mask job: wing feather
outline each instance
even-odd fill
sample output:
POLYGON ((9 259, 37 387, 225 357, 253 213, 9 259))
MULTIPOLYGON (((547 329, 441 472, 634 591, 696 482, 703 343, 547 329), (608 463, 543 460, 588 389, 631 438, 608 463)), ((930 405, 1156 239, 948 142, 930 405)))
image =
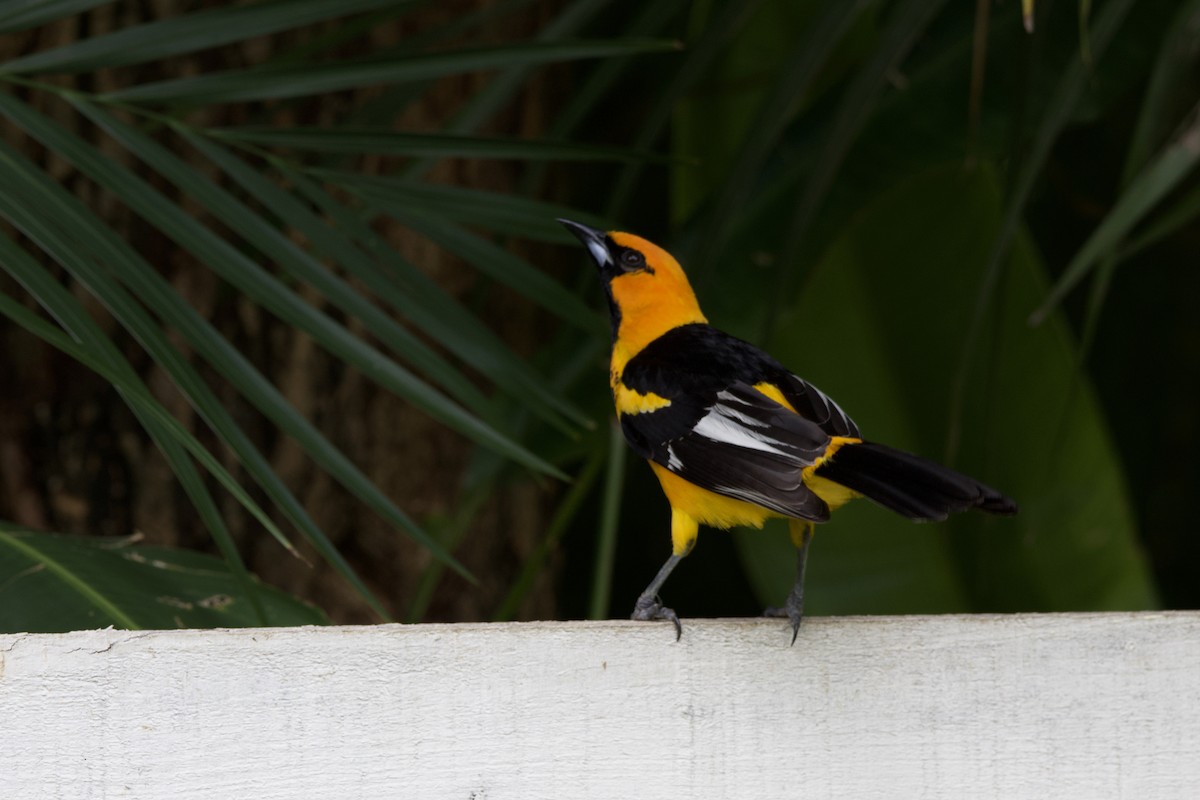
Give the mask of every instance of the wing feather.
POLYGON ((670 401, 669 405, 649 412, 620 414, 624 433, 634 451, 698 486, 722 495, 751 502, 789 516, 818 520, 828 518, 828 507, 802 483, 802 470, 824 454, 832 436, 859 437, 857 426, 830 398, 752 345, 700 322, 673 328, 648 345, 627 363, 618 379, 625 387, 644 393, 651 392, 670 401), (760 382, 776 386, 796 414, 752 387, 760 382))
POLYGON ((817 387, 792 373, 787 372, 777 385, 783 395, 799 414, 815 423, 831 436, 862 438, 858 427, 845 411, 817 387))
POLYGON ((621 421, 627 437, 636 451, 692 483, 713 492, 759 505, 785 515, 820 521, 828 519, 829 508, 803 484, 802 471, 825 452, 830 438, 818 425, 791 412, 745 383, 737 383, 713 393, 708 403, 682 403, 645 414, 623 415, 621 421))
POLYGON ((647 346, 626 365, 622 377, 625 385, 639 391, 654 391, 661 395, 665 387, 673 388, 672 398, 700 393, 706 401, 712 398, 710 393, 739 382, 750 386, 765 382, 776 386, 799 415, 815 423, 828 435, 861 438, 856 424, 836 403, 812 384, 795 375, 772 357, 753 345, 703 323, 694 323, 674 328, 647 346))

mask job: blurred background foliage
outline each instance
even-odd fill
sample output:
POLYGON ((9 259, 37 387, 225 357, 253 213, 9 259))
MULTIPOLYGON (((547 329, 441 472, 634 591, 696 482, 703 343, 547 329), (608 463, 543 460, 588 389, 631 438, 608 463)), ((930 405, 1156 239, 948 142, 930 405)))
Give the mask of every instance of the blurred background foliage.
MULTIPOLYGON (((717 2, 270 0, 240 3, 0 2, 0 521, 0 630, 624 616, 669 549, 669 510, 648 468, 630 458, 611 423, 606 326, 595 276, 555 216, 636 232, 669 246, 687 266, 711 321, 768 349, 840 401, 870 437, 946 461, 1012 494, 1023 509, 1013 520, 969 516, 918 527, 863 502, 843 510, 817 537, 809 572, 809 610, 816 614, 1153 608, 1200 606, 1200 539, 1191 534, 1200 400, 1199 230, 1200 2, 1063 2, 969 4, 903 0, 717 2)), ((782 529, 706 534, 664 594, 684 616, 754 614, 785 596, 794 559, 782 529)))

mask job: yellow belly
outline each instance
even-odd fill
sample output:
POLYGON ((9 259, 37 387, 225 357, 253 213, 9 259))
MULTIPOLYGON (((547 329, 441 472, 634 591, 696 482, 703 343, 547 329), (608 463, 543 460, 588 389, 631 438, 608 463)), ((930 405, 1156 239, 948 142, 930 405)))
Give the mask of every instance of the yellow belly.
POLYGON ((685 514, 701 524, 716 528, 725 529, 737 526, 747 526, 760 528, 767 519, 782 516, 768 509, 743 501, 717 494, 697 486, 676 475, 657 463, 649 462, 658 478, 672 508, 685 514))
MULTIPOLYGON (((720 495, 692 484, 657 463, 649 462, 655 473, 672 508, 683 512, 701 524, 720 529, 742 526, 761 528, 766 520, 785 516, 776 512, 748 502, 720 495)), ((859 495, 846 487, 812 474, 805 470, 804 483, 815 494, 824 501, 832 511, 859 495)))

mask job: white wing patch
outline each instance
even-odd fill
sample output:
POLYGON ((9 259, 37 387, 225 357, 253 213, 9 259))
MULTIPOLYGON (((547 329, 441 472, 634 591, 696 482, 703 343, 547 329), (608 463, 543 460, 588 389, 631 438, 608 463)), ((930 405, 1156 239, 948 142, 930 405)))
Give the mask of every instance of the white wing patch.
POLYGON ((673 446, 669 445, 667 446, 668 460, 668 468, 677 473, 683 466, 683 464, 674 451, 673 446))
MULTIPOLYGON (((744 414, 718 401, 693 428, 693 433, 718 443, 722 443, 773 454, 793 459, 795 455, 779 448, 787 446, 782 442, 761 430, 764 426, 761 421, 750 419, 744 414)), ((717 397, 728 394, 722 391, 717 397)), ((743 402, 730 396, 733 401, 743 402)))
POLYGON ((727 391, 720 391, 717 396, 720 403, 713 407, 712 411, 720 410, 720 414, 743 425, 760 428, 768 427, 768 422, 757 419, 734 408, 727 403, 737 403, 744 406, 749 405, 745 400, 734 395, 727 391))

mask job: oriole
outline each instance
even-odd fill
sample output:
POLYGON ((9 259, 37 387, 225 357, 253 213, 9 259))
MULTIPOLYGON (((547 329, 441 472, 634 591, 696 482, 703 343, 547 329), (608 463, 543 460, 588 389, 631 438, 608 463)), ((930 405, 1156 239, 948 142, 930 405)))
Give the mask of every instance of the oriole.
POLYGON ((671 506, 672 554, 634 605, 633 620, 671 620, 679 638, 682 629, 676 613, 663 605, 657 594, 670 573, 694 546, 700 524, 722 529, 738 526, 761 527, 768 518, 787 517, 797 553, 796 580, 784 608, 767 612, 790 618, 794 643, 803 615, 805 566, 814 523, 828 521, 831 510, 860 495, 915 521, 944 520, 950 513, 976 508, 995 514, 1014 514, 1015 502, 976 480, 918 456, 862 439, 857 425, 833 400, 758 348, 708 325, 682 267, 669 253, 643 238, 624 232, 606 232, 564 219, 560 220, 586 247, 597 265, 607 296, 613 333, 610 380, 617 415, 629 447, 649 462, 671 506))

